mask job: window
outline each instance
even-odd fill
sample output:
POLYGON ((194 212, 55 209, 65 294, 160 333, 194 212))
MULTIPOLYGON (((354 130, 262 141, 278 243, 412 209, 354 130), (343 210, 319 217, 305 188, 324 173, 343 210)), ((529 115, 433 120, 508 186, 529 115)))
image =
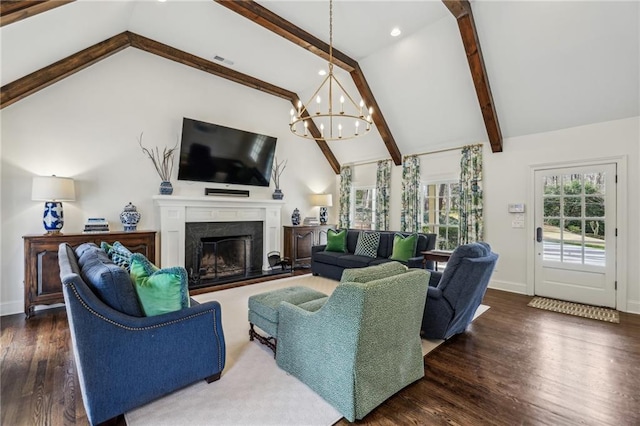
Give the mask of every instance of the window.
POLYGON ((436 248, 442 250, 454 250, 459 244, 459 182, 441 182, 435 183, 423 184, 423 232, 433 233, 437 234, 437 239, 436 248))
POLYGON ((352 196, 352 228, 359 229, 374 229, 375 225, 375 188, 371 187, 357 187, 353 189, 352 196))

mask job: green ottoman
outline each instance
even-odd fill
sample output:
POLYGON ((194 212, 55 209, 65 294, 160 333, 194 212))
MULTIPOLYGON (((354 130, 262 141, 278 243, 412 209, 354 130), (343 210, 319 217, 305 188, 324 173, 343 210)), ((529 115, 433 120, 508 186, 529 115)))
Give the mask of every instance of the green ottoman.
POLYGON ((314 312, 321 308, 329 297, 325 294, 307 287, 294 286, 258 294, 249 297, 248 302, 248 317, 250 324, 249 337, 251 342, 255 339, 266 345, 272 349, 275 356, 278 324, 278 308, 281 302, 285 301, 308 311, 314 312), (257 333, 254 329, 254 325, 258 327, 265 332, 268 336, 263 336, 257 333))

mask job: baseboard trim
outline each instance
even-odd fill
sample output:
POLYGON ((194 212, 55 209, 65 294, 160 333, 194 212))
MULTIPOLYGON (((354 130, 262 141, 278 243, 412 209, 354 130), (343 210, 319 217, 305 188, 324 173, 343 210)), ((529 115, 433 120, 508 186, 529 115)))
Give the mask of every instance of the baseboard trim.
POLYGON ((627 303, 627 307, 626 311, 627 313, 640 314, 640 301, 636 300, 628 300, 627 303))
POLYGON ((20 301, 13 301, 9 302, 4 302, 0 304, 0 316, 4 316, 11 315, 19 313, 24 313, 24 304, 20 301))
POLYGON ((521 294, 527 294, 526 283, 520 283, 501 280, 490 280, 489 288, 521 294))

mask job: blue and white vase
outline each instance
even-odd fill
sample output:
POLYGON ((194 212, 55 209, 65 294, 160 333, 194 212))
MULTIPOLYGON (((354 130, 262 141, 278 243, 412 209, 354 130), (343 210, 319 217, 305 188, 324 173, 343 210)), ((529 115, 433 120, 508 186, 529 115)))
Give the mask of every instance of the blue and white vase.
POLYGON ((284 196, 284 195, 281 190, 282 189, 277 188, 272 195, 272 198, 278 200, 282 200, 284 196))
POLYGON ((120 215, 120 219, 124 227, 124 231, 129 232, 136 231, 137 225, 141 217, 141 216, 137 209, 130 201, 124 208, 120 215))
POLYGON ((58 233, 62 229, 64 222, 63 217, 63 213, 62 202, 50 201, 45 203, 44 208, 43 219, 43 223, 45 230, 49 233, 58 233))
POLYGON ((296 208, 295 208, 292 214, 291 219, 292 225, 294 225, 295 226, 300 224, 301 220, 301 216, 299 210, 296 208))
POLYGON ((160 185, 160 195, 170 195, 173 193, 173 189, 172 185, 170 181, 162 181, 160 185))

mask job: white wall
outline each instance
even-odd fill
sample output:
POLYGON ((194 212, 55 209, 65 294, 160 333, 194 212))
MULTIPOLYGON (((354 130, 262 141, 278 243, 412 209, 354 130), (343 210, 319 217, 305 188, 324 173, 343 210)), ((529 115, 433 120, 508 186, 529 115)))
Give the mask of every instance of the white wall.
MULTIPOLYGON (((137 138, 144 131, 143 144, 148 147, 173 146, 180 137, 183 116, 278 137, 276 157, 289 160, 281 179, 284 200, 282 224, 290 224, 291 211, 297 206, 303 216, 318 215, 318 208, 310 206, 308 195, 315 192, 335 192, 335 174, 315 143, 292 135, 287 126, 290 104, 286 101, 133 48, 129 48, 2 110, 1 178, 1 231, 0 313, 4 315, 23 311, 24 265, 22 235, 42 233, 42 203, 30 201, 32 176, 53 174, 75 178, 77 202, 65 202, 65 224, 63 232, 81 232, 87 216, 106 216, 113 230, 123 230, 118 215, 130 200, 142 214, 138 229, 159 229, 154 220, 152 196, 158 193, 160 181, 150 161, 139 149, 137 138)), ((176 181, 177 169, 174 169, 174 195, 203 195, 204 187, 218 187, 222 185, 176 181)), ((237 189, 250 189, 252 198, 271 198, 273 183, 270 188, 231 185, 237 189)), ((331 208, 330 220, 337 221, 337 208, 331 208)))
MULTIPOLYGON (((640 166, 640 117, 506 139, 503 153, 492 153, 488 143, 484 144, 485 239, 500 256, 496 270, 492 277, 491 287, 521 293, 531 293, 532 285, 528 270, 533 258, 529 258, 528 250, 531 243, 533 212, 529 203, 532 166, 548 164, 597 160, 602 158, 623 157, 627 160, 626 175, 618 178, 626 180, 626 193, 618 194, 625 199, 627 209, 620 214, 627 218, 625 234, 622 238, 623 245, 618 256, 619 261, 626 259, 626 269, 617 278, 621 291, 626 291, 623 304, 619 304, 618 308, 626 311, 640 313, 640 224, 637 213, 640 209, 640 178, 638 170, 640 166), (511 228, 512 217, 507 210, 508 204, 515 202, 527 203, 525 229, 511 228)), ((421 173, 425 181, 446 180, 459 175, 460 150, 421 156, 421 173)), ((400 229, 400 216, 402 166, 392 168, 391 229, 400 229)), ((375 181, 375 165, 354 166, 354 183, 368 184, 375 181)))

